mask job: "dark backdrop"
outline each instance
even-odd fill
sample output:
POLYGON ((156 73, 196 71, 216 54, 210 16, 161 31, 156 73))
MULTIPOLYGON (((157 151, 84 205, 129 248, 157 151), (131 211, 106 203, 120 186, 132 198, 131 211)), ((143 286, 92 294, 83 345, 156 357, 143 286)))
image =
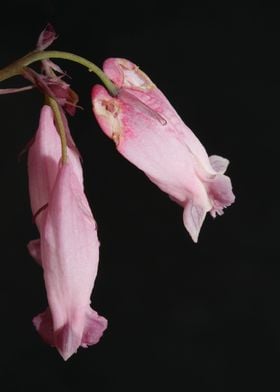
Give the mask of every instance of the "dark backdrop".
MULTIPOLYGON (((109 320, 109 327, 99 344, 78 353, 65 364, 54 349, 43 343, 31 323, 32 317, 45 308, 46 300, 41 270, 27 253, 26 243, 37 236, 29 205, 25 156, 18 162, 18 156, 37 128, 42 98, 36 91, 0 97, 1 133, 1 225, 0 324, 1 332, 0 373, 1 390, 6 391, 128 391, 158 391, 165 387, 173 391, 220 391, 279 390, 280 312, 279 306, 280 288, 278 221, 279 203, 277 158, 279 154, 279 17, 279 9, 262 6, 251 8, 224 8, 210 3, 203 6, 186 2, 154 5, 150 2, 116 3, 72 1, 29 1, 1 5, 0 42, 0 67, 4 66, 33 48, 40 32, 49 21, 53 24, 59 36, 52 48, 71 51, 93 60, 99 65, 108 57, 126 57, 139 65, 163 91, 188 125, 193 129, 210 154, 219 154, 230 159, 229 173, 236 196, 236 203, 215 220, 208 217, 203 226, 198 244, 193 244, 182 223, 182 210, 148 180, 145 175, 118 155, 113 144, 101 131, 91 113, 90 90, 97 79, 80 66, 64 61, 56 61, 73 77, 72 86, 80 93, 80 104, 85 108, 69 121, 73 136, 83 156, 86 193, 98 224, 101 244, 100 266, 93 297, 94 307, 109 320)), ((19 78, 0 84, 4 87, 24 84, 19 78)))

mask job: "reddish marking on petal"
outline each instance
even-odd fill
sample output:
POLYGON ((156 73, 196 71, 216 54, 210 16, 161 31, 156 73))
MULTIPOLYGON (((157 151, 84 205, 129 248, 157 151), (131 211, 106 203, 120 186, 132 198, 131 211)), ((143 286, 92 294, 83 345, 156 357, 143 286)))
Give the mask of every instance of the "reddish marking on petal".
POLYGON ((119 145, 120 141, 120 134, 116 132, 113 132, 112 134, 112 138, 116 145, 117 146, 119 145))
POLYGON ((31 141, 30 139, 19 153, 18 156, 18 162, 20 162, 23 155, 27 152, 34 142, 35 140, 35 136, 31 138, 31 141))
POLYGON ((46 203, 46 204, 39 208, 37 212, 33 215, 33 221, 35 224, 36 219, 40 213, 48 207, 48 203, 46 203))
POLYGON ((101 104, 102 104, 103 108, 104 106, 107 112, 113 113, 112 114, 115 119, 117 117, 119 112, 119 108, 115 103, 113 100, 107 101, 109 100, 102 100, 101 104))

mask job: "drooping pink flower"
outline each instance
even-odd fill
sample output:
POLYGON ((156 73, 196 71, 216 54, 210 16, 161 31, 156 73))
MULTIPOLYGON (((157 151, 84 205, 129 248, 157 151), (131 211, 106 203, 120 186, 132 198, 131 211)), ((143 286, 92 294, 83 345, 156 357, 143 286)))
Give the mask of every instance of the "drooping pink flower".
POLYGON ((183 217, 184 224, 194 241, 197 242, 199 233, 207 212, 210 212, 212 216, 221 215, 224 208, 233 203, 235 198, 233 194, 230 178, 224 175, 230 161, 215 154, 209 157, 205 149, 193 132, 187 127, 164 95, 136 65, 126 59, 112 58, 105 61, 103 68, 108 77, 119 87, 119 93, 117 97, 113 97, 100 85, 94 86, 92 93, 93 110, 99 124, 104 132, 115 141, 118 151, 126 158, 144 172, 156 185, 184 208, 183 217))
POLYGON ((36 316, 33 320, 34 325, 44 340, 51 345, 55 346, 66 361, 80 346, 85 347, 97 343, 107 326, 107 320, 99 315, 90 306, 90 298, 97 272, 99 256, 99 243, 97 235, 96 224, 92 214, 83 189, 83 180, 81 164, 77 153, 68 148, 68 158, 66 163, 60 164, 61 150, 59 136, 55 127, 51 107, 45 106, 41 110, 40 124, 33 143, 29 150, 28 161, 29 187, 32 211, 40 233, 40 240, 31 241, 28 245, 31 255, 42 265, 49 307, 42 313, 36 316))

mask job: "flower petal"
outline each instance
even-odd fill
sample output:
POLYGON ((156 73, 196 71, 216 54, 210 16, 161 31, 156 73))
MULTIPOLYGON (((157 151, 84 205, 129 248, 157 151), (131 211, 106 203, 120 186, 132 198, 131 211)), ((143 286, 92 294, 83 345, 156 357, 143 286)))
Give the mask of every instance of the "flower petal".
POLYGON ((99 253, 99 243, 96 230, 96 224, 83 191, 83 186, 69 162, 60 166, 56 181, 52 191, 45 223, 41 231, 42 255, 42 262, 44 270, 44 276, 49 304, 52 314, 55 344, 62 356, 66 359, 75 352, 80 345, 97 341, 89 336, 100 336, 106 326, 102 329, 98 323, 91 322, 91 331, 86 335, 90 337, 83 343, 83 338, 90 300, 91 293, 97 272, 99 253), (98 329, 93 332, 94 327, 98 329))
POLYGON ((37 240, 32 240, 28 243, 27 247, 30 254, 34 259, 40 266, 42 264, 41 255, 41 248, 40 239, 35 239, 37 240))
POLYGON ((232 189, 231 181, 229 177, 221 174, 218 174, 214 180, 208 183, 208 193, 211 200, 213 206, 211 210, 211 215, 215 218, 216 214, 221 215, 223 214, 223 209, 229 206, 234 203, 235 199, 232 189))
POLYGON ((165 96, 137 66, 128 60, 117 58, 111 58, 105 61, 103 68, 105 73, 119 87, 119 94, 112 98, 102 86, 94 86, 92 93, 93 111, 102 130, 115 141, 118 150, 122 155, 146 174, 148 178, 180 205, 184 207, 184 223, 192 238, 196 242, 203 222, 208 211, 214 216, 222 211, 223 207, 231 204, 234 200, 230 179, 220 179, 229 164, 227 159, 214 155, 209 158, 205 148, 194 134, 184 123, 165 96))
POLYGON ((48 23, 44 30, 43 30, 39 36, 37 43, 37 50, 39 50, 41 51, 45 49, 52 44, 57 37, 56 33, 53 27, 50 23, 48 23))
POLYGON ((53 325, 51 313, 49 307, 45 310, 45 311, 41 313, 34 317, 32 321, 37 331, 45 342, 50 345, 54 346, 53 325))
POLYGON ((229 160, 225 158, 215 155, 213 155, 209 157, 210 164, 217 173, 224 174, 229 164, 229 160))
MULTIPOLYGON (((61 156, 61 147, 60 138, 56 129, 54 122, 53 114, 52 110, 49 106, 45 105, 41 111, 39 126, 34 140, 29 149, 28 156, 28 165, 29 189, 32 211, 34 215, 44 206, 48 203, 50 195, 54 185, 58 171, 59 163, 61 156)), ((82 170, 78 154, 72 149, 68 149, 68 159, 72 166, 81 183, 83 182, 82 170)), ((44 209, 36 218, 36 222, 39 227, 46 212, 44 209)), ((65 116, 63 116, 63 120, 66 127, 66 131, 68 135, 68 140, 74 144, 72 140, 65 116)))
POLYGON ((85 323, 81 345, 83 347, 85 347, 98 343, 104 331, 107 327, 108 323, 107 321, 104 317, 100 316, 99 316, 97 312, 90 308, 89 308, 86 314, 85 323))
POLYGON ((201 227, 205 218, 207 210, 205 210, 202 206, 196 205, 194 204, 192 200, 190 200, 186 205, 184 209, 183 216, 183 218, 184 224, 192 238, 195 243, 198 241, 198 237, 201 229, 201 227))

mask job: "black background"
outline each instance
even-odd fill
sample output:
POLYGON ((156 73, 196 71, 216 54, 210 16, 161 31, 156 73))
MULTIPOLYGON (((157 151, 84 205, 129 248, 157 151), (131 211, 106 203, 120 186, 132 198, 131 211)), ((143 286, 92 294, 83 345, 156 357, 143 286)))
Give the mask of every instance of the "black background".
MULTIPOLYGON (((83 158, 86 193, 98 224, 101 244, 100 265, 93 297, 94 308, 109 320, 109 327, 98 345, 80 351, 65 363, 54 349, 43 343, 31 323, 32 317, 45 308, 46 300, 41 270, 27 253, 26 243, 37 236, 30 211, 27 182, 26 155, 18 162, 18 155, 36 131, 42 99, 36 91, 0 97, 1 133, 1 213, 0 336, 0 381, 2 391, 135 391, 160 390, 165 387, 173 391, 224 391, 279 390, 280 308, 279 228, 278 156, 280 64, 279 59, 280 9, 262 5, 245 8, 228 8, 209 3, 200 7, 197 2, 165 5, 148 2, 108 2, 40 1, 11 2, 1 7, 0 40, 0 67, 4 66, 33 49, 39 34, 48 21, 53 24, 59 36, 52 48, 74 52, 90 59, 100 65, 108 57, 125 57, 139 65, 163 91, 180 114, 206 147, 209 154, 219 154, 231 160, 228 172, 233 182, 236 203, 215 220, 208 217, 203 226, 198 244, 193 244, 182 223, 182 209, 161 192, 139 171, 117 153, 113 144, 100 130, 91 112, 90 91, 97 79, 80 66, 62 60, 56 62, 72 76, 72 87, 78 91, 83 110, 69 120, 72 132, 83 158)), ((20 78, 1 83, 1 88, 25 84, 20 78)))

